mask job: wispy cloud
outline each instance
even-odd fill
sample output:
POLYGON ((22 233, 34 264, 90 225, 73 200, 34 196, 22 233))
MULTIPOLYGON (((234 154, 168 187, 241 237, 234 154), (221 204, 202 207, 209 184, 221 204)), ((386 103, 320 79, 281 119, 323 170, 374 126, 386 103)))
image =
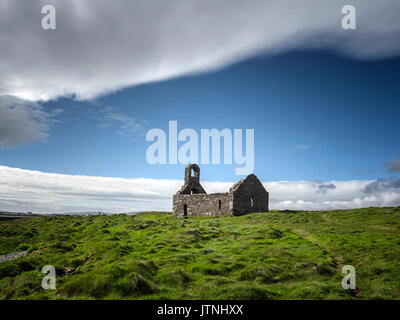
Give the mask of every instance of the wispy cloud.
MULTIPOLYGON (((14 211, 31 211, 47 213, 79 211, 93 211, 126 212, 140 210, 171 210, 172 204, 172 196, 181 186, 184 181, 178 180, 135 178, 118 178, 85 176, 47 173, 0 166, 0 209, 14 211)), ((316 210, 339 209, 374 206, 393 206, 400 205, 400 189, 394 179, 387 182, 371 180, 355 180, 351 181, 332 181, 326 182, 304 181, 286 181, 266 182, 262 183, 270 193, 270 207, 278 209, 301 209, 316 210)), ((234 182, 214 182, 206 181, 202 183, 208 193, 227 192, 234 182)))
POLYGON ((148 123, 148 121, 139 119, 115 112, 106 112, 100 119, 101 123, 100 127, 105 128, 110 128, 114 129, 117 134, 130 138, 139 135, 144 135, 145 127, 148 123))
POLYGON ((346 0, 332 1, 308 0, 249 0, 245 1, 215 0, 155 0, 151 1, 99 0, 95 2, 89 0, 49 1, 1 1, 2 18, 0 22, 0 94, 8 94, 31 100, 48 99, 68 95, 75 95, 80 99, 88 99, 126 87, 193 73, 205 72, 217 69, 258 54, 270 55, 294 49, 325 49, 356 58, 373 59, 395 56, 400 53, 400 41, 395 41, 400 31, 400 2, 396 0, 372 0, 355 2, 357 13, 357 28, 356 32, 341 29, 341 7, 350 3, 346 0), (44 31, 40 28, 41 8, 45 4, 54 4, 59 18, 56 30, 44 31))

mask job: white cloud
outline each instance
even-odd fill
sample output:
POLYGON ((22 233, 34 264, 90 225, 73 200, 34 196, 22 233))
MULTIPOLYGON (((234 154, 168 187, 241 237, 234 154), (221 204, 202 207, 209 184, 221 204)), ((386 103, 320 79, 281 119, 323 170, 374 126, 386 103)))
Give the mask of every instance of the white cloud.
POLYGON ((47 173, 0 166, 0 210, 54 212, 100 210, 116 212, 121 211, 133 211, 137 209, 150 209, 155 210, 168 209, 171 201, 170 195, 180 187, 181 181, 149 179, 141 178, 130 179, 122 178, 111 178, 47 173))
MULTIPOLYGON (((0 166, 0 210, 21 211, 29 211, 47 213, 54 213, 78 211, 91 211, 126 212, 140 210, 171 210, 172 204, 172 196, 183 184, 183 180, 171 180, 140 178, 121 178, 99 177, 47 173, 0 166)), ((353 181, 334 181, 326 182, 304 181, 287 181, 265 182, 264 185, 270 194, 270 208, 277 209, 300 209, 317 210, 340 209, 375 206, 395 206, 400 205, 400 188, 395 188, 391 185, 385 189, 381 187, 377 193, 366 193, 364 188, 377 182, 373 180, 355 180, 353 181), (321 186, 325 191, 321 193, 321 186), (335 185, 332 187, 322 187, 335 185)), ((229 182, 206 182, 202 183, 208 193, 225 192, 233 185, 229 182)))
POLYGON ((17 146, 33 141, 42 141, 46 140, 50 123, 54 121, 54 116, 61 112, 59 109, 52 112, 47 112, 37 103, 27 101, 11 96, 0 96, 0 149, 17 146))
POLYGON ((355 1, 357 12, 357 30, 345 30, 341 28, 341 7, 350 4, 348 0, 329 1, 311 0, 249 0, 245 1, 227 0, 168 0, 136 1, 114 0, 74 0, 66 1, 54 0, 10 1, 2 0, 1 5, 2 19, 0 19, 0 95, 8 94, 31 100, 55 98, 64 95, 75 95, 82 100, 130 86, 187 74, 202 72, 217 69, 257 54, 271 54, 294 49, 327 49, 358 58, 383 58, 400 54, 400 41, 395 41, 400 31, 400 2, 396 0, 355 1), (57 29, 50 31, 41 30, 41 6, 54 4, 57 11, 57 29))

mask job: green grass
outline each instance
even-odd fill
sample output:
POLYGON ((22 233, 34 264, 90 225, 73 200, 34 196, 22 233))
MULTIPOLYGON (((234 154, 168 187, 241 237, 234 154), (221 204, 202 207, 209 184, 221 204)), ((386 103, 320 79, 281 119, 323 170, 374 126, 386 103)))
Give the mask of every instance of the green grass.
POLYGON ((190 218, 184 221, 163 213, 147 213, 132 217, 124 215, 84 217, 57 216, 0 222, 0 255, 26 249, 29 255, 13 261, 0 263, 0 298, 5 299, 400 299, 400 207, 310 212, 304 211, 271 211, 267 213, 256 213, 238 217, 206 217, 190 218), (341 267, 348 264, 356 267, 357 290, 344 290, 341 286, 341 267), (43 265, 54 265, 57 273, 57 290, 42 290, 41 285, 43 265))

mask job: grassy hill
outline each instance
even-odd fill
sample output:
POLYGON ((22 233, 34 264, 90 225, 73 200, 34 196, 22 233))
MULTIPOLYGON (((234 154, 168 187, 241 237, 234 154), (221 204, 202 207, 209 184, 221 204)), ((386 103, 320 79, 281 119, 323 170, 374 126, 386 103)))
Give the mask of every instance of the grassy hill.
POLYGON ((185 221, 172 218, 170 214, 156 213, 140 214, 134 217, 124 215, 79 217, 62 216, 37 218, 0 222, 0 255, 22 250, 29 250, 27 255, 16 260, 0 263, 0 298, 5 299, 223 299, 400 299, 400 207, 394 208, 370 208, 353 210, 309 212, 303 211, 273 211, 236 217, 209 218, 205 217, 190 218, 185 221), (41 287, 41 268, 45 265, 55 265, 57 272, 57 289, 44 291, 41 287), (344 290, 341 286, 341 267, 347 263, 356 267, 357 290, 344 290))

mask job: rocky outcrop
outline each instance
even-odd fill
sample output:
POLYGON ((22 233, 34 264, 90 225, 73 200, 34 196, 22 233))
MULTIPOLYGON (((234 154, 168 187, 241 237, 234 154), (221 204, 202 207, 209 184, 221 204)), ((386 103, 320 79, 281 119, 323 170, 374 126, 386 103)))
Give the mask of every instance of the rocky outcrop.
POLYGON ((17 259, 21 257, 26 256, 28 252, 26 251, 19 251, 21 252, 16 252, 3 255, 0 255, 0 263, 17 259))

